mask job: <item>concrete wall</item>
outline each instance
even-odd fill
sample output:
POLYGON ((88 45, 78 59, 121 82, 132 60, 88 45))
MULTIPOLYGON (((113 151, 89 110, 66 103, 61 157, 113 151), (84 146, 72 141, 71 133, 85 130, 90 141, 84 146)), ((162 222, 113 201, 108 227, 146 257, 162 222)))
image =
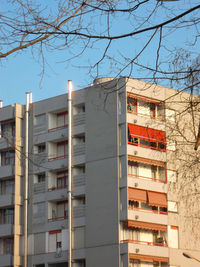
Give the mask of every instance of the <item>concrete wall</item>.
POLYGON ((118 231, 119 225, 119 208, 118 204, 119 200, 117 144, 117 133, 118 129, 117 118, 117 95, 115 91, 109 94, 116 86, 116 82, 114 81, 109 84, 104 83, 98 86, 91 87, 87 89, 86 102, 86 140, 87 144, 86 149, 86 263, 87 267, 102 267, 119 266, 119 235, 118 231))

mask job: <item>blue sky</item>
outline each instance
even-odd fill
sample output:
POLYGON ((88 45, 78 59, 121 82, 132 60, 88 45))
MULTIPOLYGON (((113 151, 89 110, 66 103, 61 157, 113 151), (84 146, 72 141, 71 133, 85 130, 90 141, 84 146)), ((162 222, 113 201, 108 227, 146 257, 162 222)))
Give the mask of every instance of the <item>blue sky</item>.
MULTIPOLYGON (((33 95, 33 101, 36 101, 57 95, 65 93, 67 88, 67 80, 69 79, 73 80, 74 89, 80 89, 92 83, 93 79, 96 75, 95 70, 88 74, 88 70, 85 66, 92 64, 98 60, 101 56, 102 51, 106 44, 101 41, 94 49, 88 50, 81 56, 70 62, 64 62, 65 58, 72 52, 68 49, 61 51, 53 51, 45 52, 45 56, 48 62, 45 68, 45 72, 41 79, 41 70, 42 72, 41 62, 38 62, 37 58, 33 58, 30 48, 24 51, 20 54, 14 54, 5 59, 2 59, 0 67, 0 99, 4 100, 4 105, 7 105, 17 103, 25 103, 25 92, 32 91, 33 95)), ((113 42, 113 46, 111 51, 109 51, 110 55, 117 59, 119 61, 121 60, 120 53, 121 53, 130 58, 135 56, 149 37, 149 34, 143 34, 134 39, 125 39, 113 42)), ((171 34, 165 44, 168 48, 173 49, 183 47, 185 42, 191 39, 191 29, 187 28, 183 30, 181 29, 171 34)), ((156 50, 158 45, 159 37, 157 34, 152 42, 139 59, 139 62, 143 64, 147 64, 154 67, 155 65, 156 50)), ((99 72, 100 76, 114 76, 117 72, 117 66, 108 60, 102 66, 99 72)), ((113 33, 117 30, 124 32, 129 30, 127 27, 127 22, 123 18, 118 18, 118 23, 113 26, 113 33)), ((142 74, 134 70, 132 75, 135 77, 142 76, 142 74)), ((165 51, 161 49, 163 59, 167 61, 167 55, 165 51)), ((129 75, 129 68, 122 73, 122 75, 129 75)), ((78 43, 73 50, 78 51, 79 47, 78 43)), ((197 51, 198 45, 190 48, 197 51)), ((156 21, 162 21, 162 17, 157 17, 156 21)), ((170 7, 174 4, 178 5, 178 3, 169 3, 170 7)), ((179 1, 185 4, 189 1, 179 1)), ((102 25, 105 23, 103 20, 102 25)), ((101 26, 97 23, 98 27, 101 26)))

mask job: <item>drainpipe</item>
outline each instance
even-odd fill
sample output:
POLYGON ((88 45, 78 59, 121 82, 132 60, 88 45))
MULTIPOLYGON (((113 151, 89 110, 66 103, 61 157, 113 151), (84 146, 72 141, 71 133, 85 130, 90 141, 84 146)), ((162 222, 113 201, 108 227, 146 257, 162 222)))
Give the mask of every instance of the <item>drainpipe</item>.
POLYGON ((23 267, 27 267, 27 257, 28 239, 28 228, 27 230, 28 222, 28 171, 29 173, 28 168, 28 145, 29 121, 29 110, 30 98, 30 94, 28 91, 26 94, 26 100, 25 119, 25 156, 24 175, 24 250, 23 267))
MULTIPOLYGON (((3 106, 3 100, 0 100, 0 108, 4 107, 3 106)), ((1 128, 1 123, 0 126, 0 139, 2 137, 1 128)))
POLYGON ((68 267, 71 267, 72 265, 72 167, 71 163, 72 153, 72 120, 71 122, 72 114, 72 100, 71 96, 72 86, 72 81, 70 80, 68 80, 68 267))

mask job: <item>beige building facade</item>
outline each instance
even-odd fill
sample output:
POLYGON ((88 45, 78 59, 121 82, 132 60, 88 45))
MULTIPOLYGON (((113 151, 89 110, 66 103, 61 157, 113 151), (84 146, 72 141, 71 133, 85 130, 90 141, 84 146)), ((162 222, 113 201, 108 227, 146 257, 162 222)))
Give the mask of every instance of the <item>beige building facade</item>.
MULTIPOLYGON (((73 92, 72 111, 72 251, 73 267, 189 267, 199 266, 199 262, 184 257, 183 252, 188 253, 200 259, 198 220, 198 152, 194 151, 195 136, 192 131, 198 128, 193 122, 193 112, 189 111, 188 104, 191 96, 172 89, 125 77, 118 79, 104 78, 96 80, 89 87, 73 92)), ((25 105, 17 104, 0 108, 0 124, 1 130, 0 151, 0 267, 17 267, 24 266, 26 257, 28 267, 68 267, 68 118, 67 94, 54 97, 29 104, 28 123, 25 114, 25 105), (24 219, 26 215, 25 202, 28 206, 27 223, 27 258, 24 249, 25 240, 24 219), (28 180, 25 179, 27 158, 28 160, 28 180), (28 155, 25 146, 28 135, 28 155), (28 198, 24 196, 28 187, 28 198)), ((199 113, 195 110, 195 117, 199 113)))

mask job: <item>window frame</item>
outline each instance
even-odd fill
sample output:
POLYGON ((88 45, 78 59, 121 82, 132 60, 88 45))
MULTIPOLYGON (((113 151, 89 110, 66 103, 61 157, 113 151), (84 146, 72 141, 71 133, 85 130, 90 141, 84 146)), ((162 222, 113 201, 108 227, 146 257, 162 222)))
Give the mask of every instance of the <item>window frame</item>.
POLYGON ((1 166, 3 166, 14 165, 15 163, 15 151, 13 150, 9 150, 7 151, 2 151, 1 154, 1 166))

